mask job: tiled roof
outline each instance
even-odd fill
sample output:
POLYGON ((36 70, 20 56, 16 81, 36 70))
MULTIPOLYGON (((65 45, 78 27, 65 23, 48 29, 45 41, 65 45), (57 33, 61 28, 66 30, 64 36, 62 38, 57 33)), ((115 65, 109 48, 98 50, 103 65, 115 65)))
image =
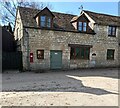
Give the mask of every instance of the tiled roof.
MULTIPOLYGON (((76 31, 75 29, 70 22, 77 19, 78 17, 79 16, 69 14, 54 12, 51 13, 55 16, 53 20, 54 21, 53 25, 54 29, 64 30, 75 31, 76 31)), ((120 17, 116 16, 109 15, 97 13, 84 10, 82 10, 86 13, 93 19, 96 23, 104 25, 113 25, 120 26, 120 17)), ((19 10, 23 24, 23 26, 32 27, 39 27, 36 22, 35 18, 34 18, 36 14, 38 14, 41 10, 29 8, 23 7, 19 7, 18 6, 19 10)))
POLYGON ((22 21, 23 22, 23 26, 34 27, 38 27, 36 22, 34 18, 34 16, 41 10, 29 8, 23 7, 18 7, 22 21))
POLYGON ((89 11, 83 10, 83 11, 89 15, 97 24, 108 25, 113 25, 120 26, 120 16, 114 16, 105 14, 97 13, 89 11))
MULTIPOLYGON (((53 25, 55 29, 68 30, 74 30, 74 28, 70 22, 71 20, 75 15, 67 14, 59 13, 55 12, 52 12, 55 17, 54 18, 54 24, 53 25)), ((24 26, 33 27, 38 27, 38 26, 35 19, 34 20, 34 16, 41 10, 29 8, 23 7, 19 7, 19 11, 21 16, 22 22, 23 20, 23 24, 24 26)))

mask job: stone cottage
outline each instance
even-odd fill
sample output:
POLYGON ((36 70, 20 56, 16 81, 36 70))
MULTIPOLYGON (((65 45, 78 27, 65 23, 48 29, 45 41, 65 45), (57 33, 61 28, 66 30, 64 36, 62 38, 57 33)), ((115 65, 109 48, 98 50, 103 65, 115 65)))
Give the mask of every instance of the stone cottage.
POLYGON ((16 17, 15 28, 14 32, 15 38, 18 42, 18 49, 16 50, 22 51, 23 55, 22 59, 23 61, 23 65, 24 69, 30 70, 45 69, 67 69, 80 68, 103 67, 117 67, 119 66, 118 51, 120 44, 119 45, 120 27, 120 17, 118 16, 114 16, 98 13, 82 10, 79 16, 68 14, 55 12, 51 12, 47 7, 42 10, 32 9, 33 8, 18 7, 16 17))

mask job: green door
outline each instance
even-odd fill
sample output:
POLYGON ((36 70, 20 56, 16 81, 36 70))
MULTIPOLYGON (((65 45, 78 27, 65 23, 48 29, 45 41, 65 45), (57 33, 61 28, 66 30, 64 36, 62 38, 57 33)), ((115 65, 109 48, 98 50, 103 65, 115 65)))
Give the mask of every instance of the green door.
POLYGON ((50 53, 50 68, 53 69, 58 69, 62 68, 62 51, 55 50, 51 50, 50 53))

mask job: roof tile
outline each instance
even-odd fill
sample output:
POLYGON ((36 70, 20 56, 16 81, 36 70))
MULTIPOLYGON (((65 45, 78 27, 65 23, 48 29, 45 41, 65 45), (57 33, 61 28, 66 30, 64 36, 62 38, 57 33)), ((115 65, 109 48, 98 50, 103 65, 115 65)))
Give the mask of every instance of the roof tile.
MULTIPOLYGON (((74 27, 72 26, 71 21, 75 20, 79 17, 78 16, 69 14, 54 12, 52 12, 55 17, 54 17, 53 21, 54 21, 53 25, 54 29, 55 29, 65 30, 76 31, 74 27)), ((111 25, 120 26, 120 17, 116 16, 109 15, 97 13, 84 10, 82 10, 86 13, 94 20, 95 20, 96 23, 104 25, 111 25)), ((29 8, 23 7, 19 7, 19 11, 21 16, 22 22, 23 20, 23 25, 29 27, 40 27, 37 24, 35 18, 33 17, 41 11, 41 10, 29 8)))

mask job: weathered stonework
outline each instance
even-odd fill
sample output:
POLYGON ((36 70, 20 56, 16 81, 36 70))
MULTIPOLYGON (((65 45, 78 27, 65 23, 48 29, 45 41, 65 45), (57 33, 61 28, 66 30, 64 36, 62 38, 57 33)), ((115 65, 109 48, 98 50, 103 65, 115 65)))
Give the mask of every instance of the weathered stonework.
MULTIPOLYGON (((95 35, 93 35, 81 33, 66 32, 58 31, 47 30, 35 29, 27 28, 26 31, 28 32, 29 36, 29 52, 32 52, 34 61, 33 63, 30 63, 30 69, 50 69, 50 50, 62 50, 62 67, 63 69, 70 68, 79 68, 98 67, 117 67, 118 65, 118 34, 117 37, 108 37, 107 32, 107 26, 99 26, 98 33, 95 35), (94 46, 90 49, 90 60, 70 60, 70 47, 67 45, 69 44, 77 44, 86 45, 90 45, 94 46), (107 60, 106 57, 107 53, 107 49, 115 49, 115 56, 114 60, 107 60), (37 59, 36 49, 37 50, 39 49, 43 49, 44 51, 44 59, 42 60, 37 59), (92 56, 93 53, 96 53, 96 57, 94 59, 92 56), (93 59, 95 62, 95 64, 93 64, 93 59)), ((24 52, 27 52, 27 48, 26 51, 24 52)))
POLYGON ((20 16, 19 11, 18 11, 15 30, 14 34, 16 39, 18 38, 20 45, 20 49, 23 53, 23 69, 31 70, 46 69, 50 69, 50 51, 53 50, 61 50, 62 52, 62 69, 82 68, 101 67, 116 67, 120 66, 119 62, 120 60, 120 52, 119 54, 120 48, 120 44, 119 46, 120 40, 120 27, 117 27, 116 32, 116 37, 109 37, 108 34, 108 25, 92 24, 92 28, 95 32, 97 34, 91 34, 76 32, 67 31, 57 30, 50 30, 37 28, 31 27, 23 27, 23 23, 20 16), (70 59, 70 47, 67 45, 69 44, 73 44, 90 45, 93 47, 91 48, 90 49, 90 59, 88 60, 80 60, 82 59, 76 60, 70 59), (114 49, 115 51, 114 56, 114 60, 107 60, 107 49, 114 49), (44 59, 37 59, 37 55, 36 51, 38 50, 40 49, 44 50, 44 59), (30 63, 30 53, 33 53, 33 63, 30 63), (95 57, 91 55, 94 53, 97 55, 95 57), (17 28, 19 28, 18 33, 17 32, 17 28))

